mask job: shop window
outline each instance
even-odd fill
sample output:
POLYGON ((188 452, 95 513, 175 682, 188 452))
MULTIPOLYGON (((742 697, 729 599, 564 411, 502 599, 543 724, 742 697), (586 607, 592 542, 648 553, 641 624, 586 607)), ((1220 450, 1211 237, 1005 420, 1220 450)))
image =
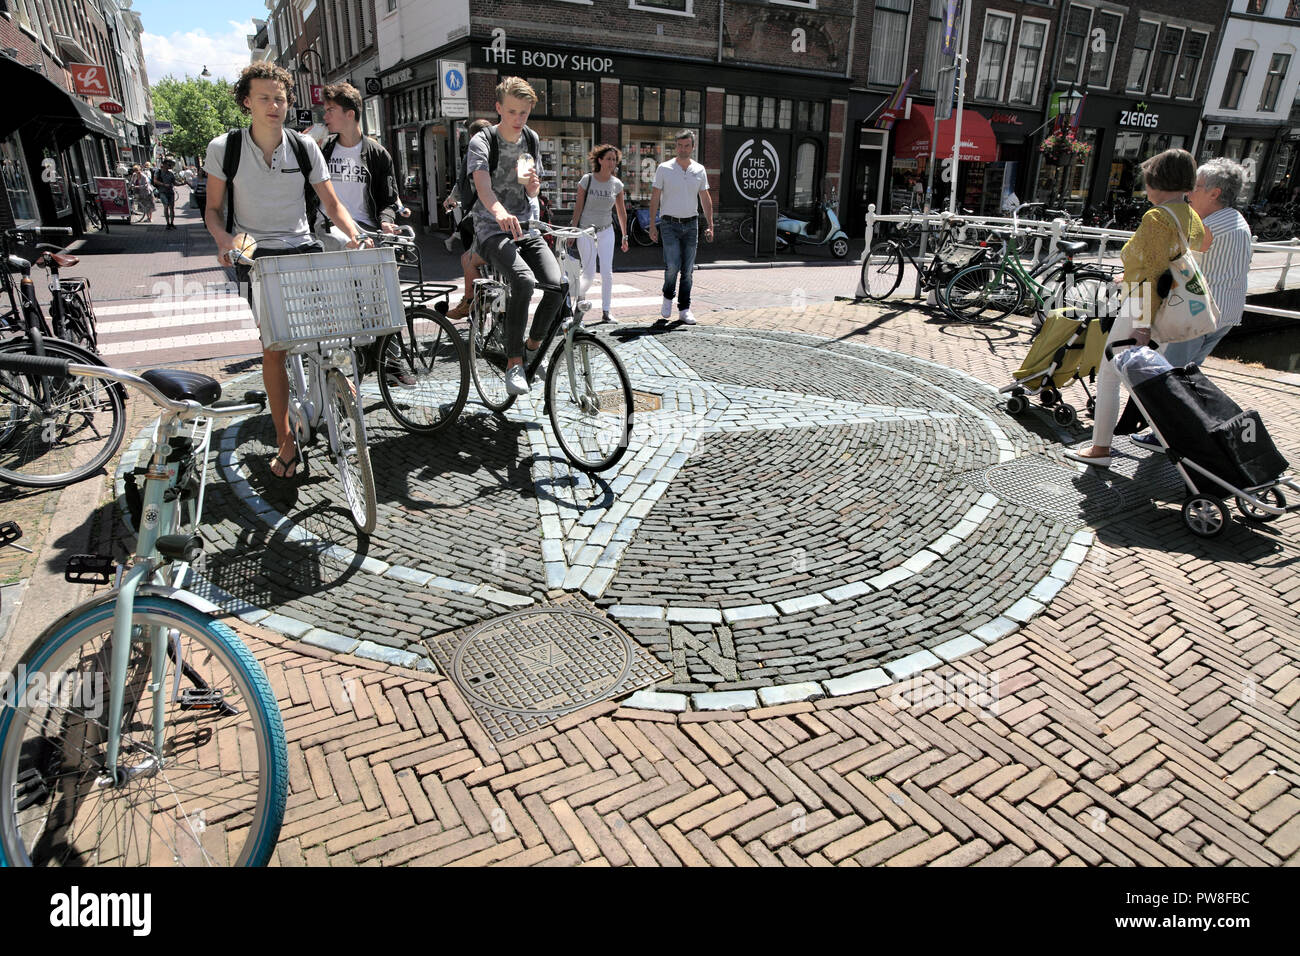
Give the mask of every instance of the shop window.
POLYGON ((1267 0, 1248 0, 1248 12, 1252 14, 1263 15, 1267 4, 1267 0))
POLYGON ((1125 88, 1130 91, 1144 92, 1147 84, 1148 74, 1158 29, 1158 23, 1141 19, 1134 34, 1134 47, 1131 55, 1128 79, 1125 88))
POLYGON ((951 64, 952 58, 941 53, 941 47, 943 32, 943 17, 948 0, 930 0, 925 47, 925 58, 920 79, 922 91, 929 92, 936 91, 939 71, 942 66, 951 64))
POLYGON ((1042 52, 1046 45, 1047 22, 1023 17, 1021 24, 1019 40, 1009 99, 1014 103, 1033 105, 1036 101, 1041 72, 1042 52))
POLYGON ((575 116, 588 118, 595 117, 595 91, 596 87, 593 82, 581 81, 575 83, 575 116))
POLYGON ((779 102, 778 117, 778 126, 782 129, 790 129, 792 125, 793 102, 788 99, 781 99, 779 102))
POLYGON ((761 127, 769 129, 774 128, 776 124, 776 101, 774 97, 764 97, 762 101, 761 118, 761 127))
POLYGON ((665 123, 677 123, 681 121, 681 90, 669 89, 664 91, 663 108, 663 118, 665 123))
POLYGON ((538 135, 543 170, 542 191, 554 208, 570 209, 575 205, 577 184, 583 174, 588 171, 588 154, 592 146, 589 124, 552 121, 539 121, 530 125, 538 135))
POLYGON ((639 87, 626 85, 623 88, 623 106, 622 117, 626 120, 636 120, 640 118, 639 105, 639 87))
POLYGON ((661 118, 661 91, 656 88, 644 88, 642 92, 642 119, 648 122, 658 123, 661 118))
POLYGON ((537 94, 538 99, 530 115, 548 115, 551 111, 548 106, 547 87, 547 82, 545 79, 535 78, 528 78, 527 81, 537 94))
POLYGON ((796 102, 796 116, 795 123, 797 129, 804 129, 808 128, 809 122, 809 102, 801 100, 796 102))
POLYGON ((825 108, 825 104, 818 102, 811 103, 810 112, 809 128, 815 130, 824 130, 826 127, 825 108))
POLYGON ((1203 33, 1192 33, 1188 36, 1179 61, 1174 93, 1176 97, 1191 98, 1195 93, 1200 68, 1208 41, 1208 35, 1203 33))
POLYGON ((792 205, 797 208, 811 207, 817 200, 817 185, 819 177, 819 160, 820 146, 816 141, 806 140, 799 145, 796 155, 792 205))
POLYGON ((1259 112, 1272 112, 1276 107, 1279 93, 1289 68, 1290 54, 1277 53, 1272 56, 1262 95, 1258 107, 1259 112))
POLYGON ((875 0, 868 81, 873 83, 894 85, 901 81, 906 45, 908 20, 911 7, 911 0, 875 0))
POLYGON ((1092 11, 1088 8, 1072 4, 1066 21, 1062 54, 1057 80, 1074 85, 1079 83, 1082 64, 1086 50, 1092 11))
POLYGON ((1185 31, 1180 27, 1174 27, 1166 23, 1163 28, 1152 70, 1150 92, 1154 95, 1167 95, 1171 93, 1175 66, 1179 56, 1185 31))
POLYGON ((628 9, 638 10, 675 12, 687 15, 693 15, 693 0, 629 0, 628 9))
MULTIPOLYGON (((638 202, 649 203, 656 170, 659 164, 675 158, 675 137, 679 129, 675 126, 649 126, 623 125, 623 165, 619 174, 625 185, 628 197, 638 202)), ((698 163, 703 161, 697 147, 694 158, 698 163)))
POLYGON ((746 95, 743 101, 743 118, 742 125, 747 128, 753 128, 757 127, 758 121, 759 97, 746 95))
POLYGON ((1105 35, 1105 53, 1090 52, 1088 75, 1089 86, 1109 88, 1111 79, 1111 71, 1124 17, 1118 14, 1105 11, 1097 11, 1088 35, 1099 29, 1103 30, 1105 35))
POLYGON ((569 80, 555 80, 551 82, 550 99, 550 115, 559 116, 568 116, 573 115, 571 94, 572 84, 569 80))
POLYGON ((1300 0, 1289 0, 1287 8, 1286 7, 1285 17, 1291 19, 1300 19, 1300 0))
POLYGON ((983 38, 980 51, 975 97, 982 99, 996 99, 1000 98, 1008 50, 1015 17, 986 10, 983 38))
POLYGON ((735 94, 727 94, 725 100, 725 114, 724 121, 726 126, 736 126, 740 125, 740 119, 741 99, 739 95, 735 94))
POLYGON ((701 123, 700 103, 702 95, 697 91, 686 91, 684 95, 684 103, 681 120, 684 125, 695 126, 701 123))
POLYGON ((33 193, 21 145, 16 134, 0 141, 0 165, 11 212, 16 224, 20 225, 39 220, 35 197, 33 193))
POLYGON ((1240 97, 1245 84, 1253 57, 1254 50, 1244 48, 1234 50, 1223 92, 1220 105, 1220 109, 1236 110, 1239 105, 1240 97))

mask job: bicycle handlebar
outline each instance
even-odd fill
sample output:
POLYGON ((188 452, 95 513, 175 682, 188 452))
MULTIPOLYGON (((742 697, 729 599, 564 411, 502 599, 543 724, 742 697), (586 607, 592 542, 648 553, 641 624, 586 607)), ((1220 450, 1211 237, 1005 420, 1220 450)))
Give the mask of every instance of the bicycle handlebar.
POLYGON ((200 415, 211 418, 234 416, 263 410, 267 401, 262 393, 245 393, 243 404, 225 405, 221 399, 210 406, 204 406, 195 401, 171 399, 161 393, 158 388, 144 378, 116 368, 75 363, 65 359, 21 353, 0 353, 0 370, 51 377, 92 377, 129 385, 145 394, 153 403, 166 410, 180 414, 189 413, 193 417, 200 415))
POLYGON ((536 229, 542 232, 547 233, 564 240, 575 240, 580 237, 584 237, 595 240, 597 233, 594 227, 583 228, 575 227, 556 226, 539 220, 529 220, 526 224, 529 230, 536 229))

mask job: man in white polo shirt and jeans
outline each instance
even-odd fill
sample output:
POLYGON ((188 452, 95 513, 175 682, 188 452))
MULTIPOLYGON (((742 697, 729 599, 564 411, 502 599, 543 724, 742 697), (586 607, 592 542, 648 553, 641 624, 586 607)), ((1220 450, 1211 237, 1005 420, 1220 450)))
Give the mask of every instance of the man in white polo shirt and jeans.
POLYGON ((663 234, 663 247, 666 266, 661 317, 668 320, 676 297, 680 321, 685 325, 695 325, 696 321, 690 309, 690 301, 698 238, 698 215, 701 206, 706 220, 705 238, 711 242, 713 238, 713 214, 705 168, 691 159, 695 146, 695 133, 690 130, 681 130, 676 138, 676 159, 658 165, 654 181, 650 206, 650 237, 656 241, 660 230, 663 234), (662 231, 655 224, 662 213, 662 231))

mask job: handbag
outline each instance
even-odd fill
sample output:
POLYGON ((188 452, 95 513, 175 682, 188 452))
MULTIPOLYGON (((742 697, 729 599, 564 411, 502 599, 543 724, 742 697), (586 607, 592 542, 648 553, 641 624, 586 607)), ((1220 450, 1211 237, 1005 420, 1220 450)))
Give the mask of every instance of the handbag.
POLYGON ((1210 334, 1216 330, 1219 312, 1210 293, 1208 284, 1190 250, 1190 243, 1176 215, 1165 206, 1159 206, 1173 221, 1183 246, 1181 253, 1170 262, 1168 273, 1172 279, 1171 289, 1152 320, 1152 337, 1162 344, 1182 342, 1210 334))

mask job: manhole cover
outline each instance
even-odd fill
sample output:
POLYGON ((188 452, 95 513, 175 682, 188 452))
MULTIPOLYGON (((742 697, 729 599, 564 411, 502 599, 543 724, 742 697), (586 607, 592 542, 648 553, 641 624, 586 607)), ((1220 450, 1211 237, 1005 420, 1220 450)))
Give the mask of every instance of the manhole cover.
POLYGON ((634 412, 641 413, 658 410, 662 408, 662 397, 656 394, 633 390, 633 404, 634 412))
POLYGON ((1091 472, 1082 474, 1041 459, 1023 458, 990 469, 984 474, 989 490, 1003 499, 1045 514, 1071 519, 1091 518, 1112 513, 1122 507, 1123 499, 1120 493, 1091 472))
POLYGON ((670 672, 630 639, 622 630, 600 615, 557 609, 520 611, 481 625, 460 640, 453 636, 431 644, 432 652, 466 698, 477 718, 494 740, 503 741, 537 729, 572 711, 649 685, 670 676, 670 672))

